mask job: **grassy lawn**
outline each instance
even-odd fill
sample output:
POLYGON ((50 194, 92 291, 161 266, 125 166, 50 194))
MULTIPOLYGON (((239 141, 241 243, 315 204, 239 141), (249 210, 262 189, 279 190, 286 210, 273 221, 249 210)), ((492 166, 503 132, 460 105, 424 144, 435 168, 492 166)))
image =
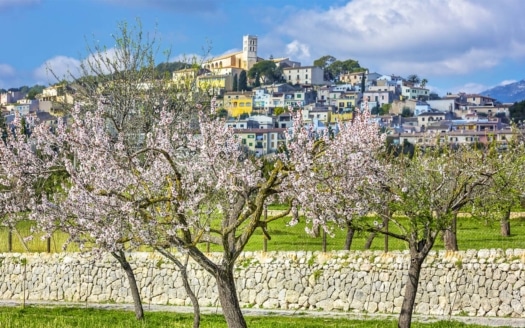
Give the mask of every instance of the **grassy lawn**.
MULTIPOLYGON (((0 327, 49 328, 77 327, 82 328, 114 327, 130 328, 139 327, 143 328, 150 327, 160 328, 165 327, 192 327, 192 315, 169 312, 147 312, 145 322, 139 322, 134 319, 134 314, 129 311, 82 308, 56 308, 28 307, 24 309, 8 307, 0 308, 0 327)), ((349 320, 341 318, 315 318, 298 315, 292 317, 274 316, 257 317, 253 316, 246 316, 248 327, 261 328, 267 327, 276 328, 297 327, 312 328, 317 327, 322 328, 337 327, 378 328, 398 327, 395 321, 375 320, 349 320)), ((437 328, 484 327, 477 325, 469 325, 452 321, 443 321, 434 323, 413 323, 413 327, 437 328)), ((216 315, 202 315, 201 328, 226 328, 227 326, 222 316, 216 315)))
MULTIPOLYGON (((511 220, 511 229, 512 235, 508 237, 501 237, 500 232, 499 222, 483 222, 469 218, 458 218, 458 241, 460 250, 473 249, 482 249, 499 248, 503 249, 514 248, 525 248, 525 217, 520 217, 511 220)), ((315 238, 306 234, 304 220, 293 226, 288 226, 289 217, 269 224, 268 231, 272 239, 267 241, 267 251, 322 251, 322 237, 315 238)), ((12 235, 13 252, 46 252, 46 241, 41 239, 37 233, 32 240, 23 242, 24 237, 31 235, 31 222, 26 221, 18 224, 16 231, 12 235)), ((333 237, 327 236, 327 251, 343 249, 347 231, 336 228, 333 231, 333 237)), ((263 251, 264 237, 261 231, 257 230, 245 249, 247 251, 263 251)), ((67 234, 56 232, 51 240, 51 252, 61 252, 63 246, 67 239, 67 234)), ((351 250, 363 250, 368 234, 361 232, 355 232, 351 250)), ((8 252, 8 229, 3 226, 0 230, 0 252, 8 252)), ((406 250, 406 246, 403 242, 389 237, 389 250, 406 250)), ((372 244, 371 250, 384 250, 385 236, 378 235, 372 244)), ((436 250, 444 249, 442 242, 439 238, 434 248, 436 250)), ((68 245, 67 251, 79 251, 75 244, 68 245)), ((210 251, 219 251, 218 246, 210 245, 210 251)), ((202 249, 206 249, 206 245, 201 245, 202 249)))

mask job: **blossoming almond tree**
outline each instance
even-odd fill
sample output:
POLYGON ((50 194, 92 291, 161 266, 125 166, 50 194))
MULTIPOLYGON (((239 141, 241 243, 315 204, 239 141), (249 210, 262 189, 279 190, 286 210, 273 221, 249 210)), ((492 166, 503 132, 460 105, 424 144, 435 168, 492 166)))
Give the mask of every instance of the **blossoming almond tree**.
POLYGON ((158 110, 158 120, 140 142, 130 143, 125 132, 116 134, 108 128, 102 110, 84 113, 78 104, 72 114, 70 125, 61 127, 45 139, 63 156, 70 158, 74 153, 74 160, 63 162, 70 175, 71 185, 64 199, 45 199, 36 211, 42 225, 52 227, 60 226, 78 241, 87 234, 97 244, 112 252, 121 252, 124 242, 139 245, 149 245, 171 259, 175 257, 173 249, 186 253, 217 279, 219 298, 229 327, 246 327, 239 305, 233 275, 235 261, 254 232, 259 228, 265 230, 267 223, 285 216, 287 212, 265 219, 262 211, 273 195, 280 193, 283 181, 287 176, 288 166, 278 158, 270 171, 265 173, 263 162, 246 154, 232 130, 221 121, 211 120, 201 113, 198 125, 176 121, 177 114, 165 108, 158 110), (204 242, 212 242, 222 247, 222 259, 216 264, 198 245, 204 242))
MULTIPOLYGON (((28 128, 18 113, 0 142, 0 216, 4 225, 14 228, 17 221, 22 218, 27 218, 27 214, 35 203, 43 194, 52 192, 55 188, 53 178, 60 169, 56 167, 56 156, 52 149, 32 142, 30 137, 24 133, 28 128), (39 153, 35 152, 36 147, 40 148, 39 153)), ((31 133, 37 136, 43 129, 35 129, 31 133)))
POLYGON ((72 141, 65 138, 67 127, 61 119, 56 127, 52 128, 44 124, 33 122, 30 135, 21 134, 20 120, 17 116, 12 131, 0 146, 1 165, 5 173, 1 176, 3 188, 2 199, 4 213, 16 213, 24 210, 48 236, 59 229, 69 234, 71 241, 78 242, 81 246, 88 245, 97 251, 108 251, 117 259, 127 275, 135 305, 137 319, 143 319, 143 310, 133 271, 124 253, 125 245, 130 239, 128 231, 123 226, 122 217, 123 213, 109 197, 92 199, 105 209, 93 205, 81 207, 86 203, 76 201, 77 198, 94 196, 82 194, 83 187, 89 186, 76 178, 77 167, 74 165, 72 149, 66 143, 72 141))
POLYGON ((493 176, 498 170, 489 165, 484 152, 466 147, 454 149, 444 146, 434 146, 417 150, 412 158, 408 155, 386 158, 382 179, 375 185, 361 193, 364 202, 370 199, 370 209, 379 215, 387 215, 390 229, 380 225, 364 224, 359 228, 369 231, 381 233, 405 241, 410 251, 410 261, 405 292, 398 323, 398 327, 410 327, 422 264, 432 248, 440 232, 451 228, 458 212, 472 210, 468 205, 483 198, 493 176), (375 201, 379 198, 386 201, 375 201))
MULTIPOLYGON (((346 227, 351 234, 353 230, 353 219, 368 213, 369 206, 362 198, 358 191, 365 189, 370 185, 377 184, 382 175, 383 168, 377 158, 384 145, 384 136, 379 133, 378 126, 370 121, 370 114, 366 111, 362 114, 358 114, 352 122, 340 122, 335 130, 314 131, 310 126, 305 128, 300 116, 296 119, 292 133, 288 134, 288 155, 295 171, 290 174, 288 194, 296 199, 311 226, 307 231, 311 233, 320 227, 329 233, 335 227, 346 227)), ((346 240, 349 249, 351 240, 346 240)))
MULTIPOLYGON (((157 119, 158 109, 164 103, 182 119, 191 120, 192 113, 184 110, 189 107, 181 95, 192 95, 194 81, 189 78, 182 83, 174 83, 170 74, 160 73, 154 63, 159 57, 159 46, 155 34, 145 34, 138 19, 133 27, 124 22, 118 24, 118 33, 113 35, 114 47, 108 48, 96 42, 87 45, 88 56, 81 60, 79 70, 70 72, 66 79, 74 81, 68 85, 74 92, 75 101, 82 104, 82 112, 75 106, 75 112, 69 119, 70 125, 60 127, 57 132, 44 138, 57 149, 62 164, 68 175, 67 194, 44 199, 36 217, 42 227, 49 231, 60 229, 69 233, 72 240, 99 250, 109 251, 119 262, 128 276, 134 301, 137 319, 143 318, 143 313, 139 290, 130 264, 126 258, 125 252, 139 245, 139 239, 134 237, 130 228, 129 205, 116 195, 99 188, 93 178, 98 173, 101 179, 123 181, 129 175, 125 167, 107 167, 115 171, 93 171, 107 159, 117 146, 131 151, 143 141, 145 133, 151 130, 157 119), (99 160, 94 164, 89 162, 99 160)), ((194 325, 199 323, 198 305, 186 279, 183 279, 186 289, 196 308, 194 325)), ((172 258, 184 276, 186 268, 180 261, 172 258)), ((210 98, 205 92, 198 97, 210 98)), ((165 52, 165 59, 169 60, 169 52, 165 52)), ((70 115, 71 107, 64 111, 70 115)))

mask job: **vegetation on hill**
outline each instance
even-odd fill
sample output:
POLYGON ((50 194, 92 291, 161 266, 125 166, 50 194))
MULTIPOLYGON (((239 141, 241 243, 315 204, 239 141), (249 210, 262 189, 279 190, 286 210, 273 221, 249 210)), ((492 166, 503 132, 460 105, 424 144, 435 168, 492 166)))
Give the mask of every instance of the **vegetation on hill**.
POLYGON ((512 121, 517 124, 525 122, 525 100, 523 101, 514 103, 513 105, 509 107, 509 114, 512 121))
POLYGON ((156 70, 163 76, 164 73, 173 73, 173 72, 178 70, 190 68, 191 64, 183 62, 177 61, 173 62, 165 62, 161 63, 156 66, 156 70))
POLYGON ((330 55, 325 55, 313 61, 313 66, 324 68, 326 80, 333 80, 342 73, 346 73, 363 72, 367 70, 366 68, 360 66, 359 61, 351 59, 343 60, 338 60, 334 57, 330 55))

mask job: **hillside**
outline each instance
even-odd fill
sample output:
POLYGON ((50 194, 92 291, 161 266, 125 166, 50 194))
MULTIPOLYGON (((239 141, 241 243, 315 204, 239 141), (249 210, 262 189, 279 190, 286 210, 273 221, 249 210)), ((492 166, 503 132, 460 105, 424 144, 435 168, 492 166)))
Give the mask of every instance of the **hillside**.
POLYGON ((494 98, 498 101, 504 103, 512 103, 521 101, 525 99, 525 79, 520 81, 502 86, 498 86, 487 90, 480 93, 481 95, 485 95, 494 98))

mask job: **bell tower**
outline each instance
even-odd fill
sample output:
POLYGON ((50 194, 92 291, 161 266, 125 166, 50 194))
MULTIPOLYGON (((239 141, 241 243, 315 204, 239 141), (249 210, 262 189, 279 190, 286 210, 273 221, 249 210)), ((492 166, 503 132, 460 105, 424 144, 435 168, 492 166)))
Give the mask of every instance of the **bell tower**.
POLYGON ((243 36, 243 50, 242 55, 243 65, 242 69, 249 70, 257 61, 257 36, 250 35, 247 35, 243 36))

